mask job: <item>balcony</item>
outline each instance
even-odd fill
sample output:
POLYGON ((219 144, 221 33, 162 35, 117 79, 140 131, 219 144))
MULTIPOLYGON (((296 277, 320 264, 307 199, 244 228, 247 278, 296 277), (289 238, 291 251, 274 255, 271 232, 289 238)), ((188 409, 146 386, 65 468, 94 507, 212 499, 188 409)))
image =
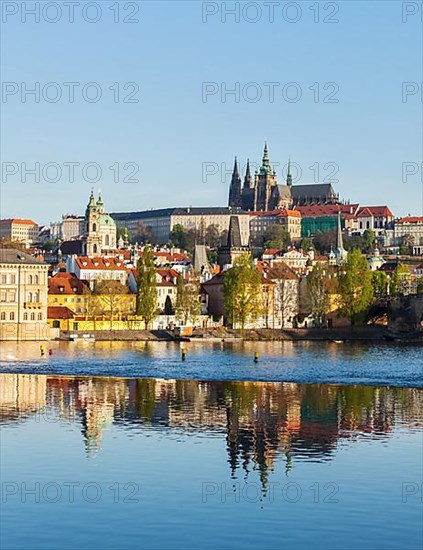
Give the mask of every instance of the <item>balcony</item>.
POLYGON ((43 303, 41 302, 24 302, 24 309, 42 309, 43 305, 43 303))

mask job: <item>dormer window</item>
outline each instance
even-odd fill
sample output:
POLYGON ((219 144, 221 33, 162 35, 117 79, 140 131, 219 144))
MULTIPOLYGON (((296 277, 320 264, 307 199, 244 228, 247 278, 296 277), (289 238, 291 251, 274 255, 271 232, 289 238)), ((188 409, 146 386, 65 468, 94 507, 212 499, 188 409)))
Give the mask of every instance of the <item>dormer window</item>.
POLYGON ((63 286, 59 286, 59 292, 63 293, 64 291, 64 287, 63 286))

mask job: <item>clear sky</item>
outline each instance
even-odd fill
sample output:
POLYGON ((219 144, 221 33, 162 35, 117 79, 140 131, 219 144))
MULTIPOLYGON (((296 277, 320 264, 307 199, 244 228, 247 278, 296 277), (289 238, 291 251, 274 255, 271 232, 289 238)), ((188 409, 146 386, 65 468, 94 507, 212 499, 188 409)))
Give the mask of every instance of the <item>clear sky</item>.
POLYGON ((389 204, 396 215, 422 214, 422 8, 420 2, 377 1, 305 2, 120 2, 75 0, 72 23, 67 2, 2 2, 2 174, 1 217, 30 217, 41 224, 60 219, 62 213, 83 213, 91 188, 102 190, 106 208, 112 212, 187 205, 227 205, 228 183, 235 154, 243 166, 248 156, 254 164, 260 161, 265 138, 268 142, 270 157, 282 181, 282 168, 289 158, 301 168, 296 181, 304 183, 327 179, 336 170, 334 187, 343 198, 366 205, 389 204), (31 173, 24 177, 22 168, 32 169, 39 162, 39 183, 31 173), (28 11, 39 6, 40 22, 31 13, 23 14, 21 3, 28 11), (24 90, 33 89, 39 82, 39 99, 24 90), (409 96, 402 98, 403 82, 409 82, 409 96), (75 82, 73 103, 69 101, 71 82, 75 82), (73 183, 69 163, 75 163, 73 183), (239 88, 238 96, 224 92, 239 88), (101 99, 91 102, 101 92, 101 99))

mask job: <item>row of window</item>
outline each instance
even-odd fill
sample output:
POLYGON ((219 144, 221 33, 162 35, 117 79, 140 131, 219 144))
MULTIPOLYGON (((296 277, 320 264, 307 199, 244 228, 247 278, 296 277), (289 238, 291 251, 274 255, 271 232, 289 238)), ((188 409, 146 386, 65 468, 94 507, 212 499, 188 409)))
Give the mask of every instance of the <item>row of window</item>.
MULTIPOLYGON (((26 312, 23 315, 23 320, 26 321, 28 320, 35 321, 36 319, 40 321, 43 320, 43 315, 40 311, 37 315, 34 311, 30 313, 26 312)), ((14 322, 16 318, 15 313, 16 312, 11 311, 13 312, 9 312, 9 320, 14 322)), ((6 318, 6 311, 5 313, 4 311, 0 313, 0 320, 5 322, 6 318)))
MULTIPOLYGON (((1 284, 16 284, 17 279, 15 274, 2 274, 1 277, 1 284)), ((38 275, 34 275, 30 274, 27 278, 27 284, 40 284, 40 278, 38 275)), ((24 282, 23 280, 20 282, 24 282)))

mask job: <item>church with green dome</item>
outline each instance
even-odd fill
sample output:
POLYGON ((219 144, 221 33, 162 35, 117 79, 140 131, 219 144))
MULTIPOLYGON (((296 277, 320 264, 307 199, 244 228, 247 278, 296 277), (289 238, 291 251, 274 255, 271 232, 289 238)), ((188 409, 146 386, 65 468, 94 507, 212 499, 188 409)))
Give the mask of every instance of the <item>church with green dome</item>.
POLYGON ((85 212, 83 246, 85 255, 92 257, 115 250, 116 248, 116 225, 113 219, 105 210, 100 192, 96 202, 92 189, 88 205, 85 212))

